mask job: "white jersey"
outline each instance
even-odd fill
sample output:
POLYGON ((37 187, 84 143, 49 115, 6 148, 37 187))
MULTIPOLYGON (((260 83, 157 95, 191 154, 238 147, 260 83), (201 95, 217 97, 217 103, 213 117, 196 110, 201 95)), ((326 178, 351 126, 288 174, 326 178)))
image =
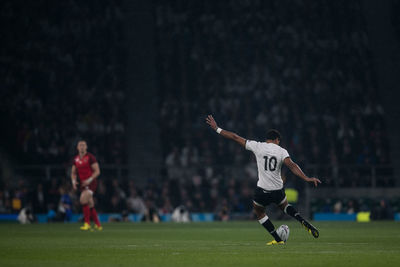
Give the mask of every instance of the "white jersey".
POLYGON ((289 157, 287 150, 273 143, 259 142, 248 140, 246 140, 245 148, 251 151, 255 154, 257 163, 258 173, 258 179, 257 186, 266 190, 279 190, 283 188, 283 181, 281 177, 281 169, 283 162, 285 158, 289 157))

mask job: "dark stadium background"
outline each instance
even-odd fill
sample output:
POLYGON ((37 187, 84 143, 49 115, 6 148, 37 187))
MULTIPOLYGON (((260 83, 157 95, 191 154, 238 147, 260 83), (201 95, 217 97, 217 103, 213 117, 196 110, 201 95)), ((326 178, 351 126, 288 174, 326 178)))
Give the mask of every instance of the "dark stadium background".
POLYGON ((268 128, 277 128, 283 135, 283 145, 308 175, 319 177, 323 182, 318 189, 313 189, 285 171, 286 186, 298 193, 297 207, 309 217, 322 213, 353 214, 362 211, 371 212, 372 219, 393 219, 400 210, 400 142, 399 138, 400 30, 400 1, 347 0, 327 1, 290 0, 270 1, 255 0, 205 1, 123 1, 118 0, 76 1, 22 1, 2 0, 0 4, 0 99, 1 134, 0 157, 0 214, 17 214, 21 208, 29 208, 36 214, 59 213, 61 195, 69 195, 73 202, 73 213, 80 213, 77 195, 72 193, 69 172, 77 141, 83 137, 99 161, 102 172, 96 197, 99 213, 143 213, 150 209, 162 215, 169 214, 179 205, 184 205, 191 213, 212 213, 215 219, 251 219, 251 197, 257 177, 255 162, 251 153, 221 138, 207 127, 204 121, 207 114, 212 114, 222 127, 250 139, 263 140, 268 128))

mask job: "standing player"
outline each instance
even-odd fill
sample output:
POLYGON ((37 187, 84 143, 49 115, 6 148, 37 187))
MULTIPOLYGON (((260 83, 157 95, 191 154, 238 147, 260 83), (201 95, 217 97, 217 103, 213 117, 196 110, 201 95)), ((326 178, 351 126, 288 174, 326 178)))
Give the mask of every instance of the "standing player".
POLYGON ((319 233, 317 229, 302 217, 296 209, 288 203, 283 186, 283 181, 281 177, 281 168, 283 163, 297 176, 308 182, 312 182, 316 187, 321 181, 315 177, 310 178, 305 175, 298 165, 292 161, 287 151, 279 146, 281 136, 279 132, 275 130, 269 130, 267 133, 266 142, 259 142, 247 140, 230 131, 223 130, 218 127, 213 117, 210 114, 206 119, 207 124, 219 134, 226 138, 233 140, 254 153, 256 157, 259 178, 255 192, 253 202, 254 211, 260 224, 276 239, 266 244, 269 245, 285 244, 277 234, 274 226, 265 212, 266 206, 274 202, 284 212, 299 221, 315 238, 319 238, 319 233))
POLYGON ((84 225, 79 229, 84 230, 91 230, 90 219, 94 221, 95 225, 95 229, 101 231, 102 229, 97 213, 94 207, 94 202, 93 195, 97 187, 97 178, 100 174, 100 170, 99 165, 96 159, 93 154, 87 152, 87 144, 85 140, 80 140, 77 145, 78 155, 75 156, 71 172, 71 177, 73 188, 76 191, 78 183, 77 180, 77 176, 79 177, 81 194, 80 197, 80 203, 83 207, 84 221, 84 225))

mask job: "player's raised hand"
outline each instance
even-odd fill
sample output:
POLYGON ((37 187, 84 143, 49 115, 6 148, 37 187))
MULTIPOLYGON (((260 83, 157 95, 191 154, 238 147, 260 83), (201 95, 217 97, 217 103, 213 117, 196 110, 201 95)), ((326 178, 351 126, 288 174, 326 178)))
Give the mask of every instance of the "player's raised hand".
POLYGON ((217 124, 212 115, 208 115, 206 119, 206 123, 214 130, 216 130, 218 128, 217 124))
POLYGON ((320 182, 321 184, 321 182, 318 178, 312 177, 311 177, 309 181, 309 182, 313 182, 315 186, 316 188, 320 182))

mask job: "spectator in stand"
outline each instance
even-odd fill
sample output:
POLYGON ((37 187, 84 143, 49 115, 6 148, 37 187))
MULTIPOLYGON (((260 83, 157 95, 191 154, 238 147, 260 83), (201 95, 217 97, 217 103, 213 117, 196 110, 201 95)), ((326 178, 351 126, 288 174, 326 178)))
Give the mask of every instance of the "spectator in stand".
POLYGON ((8 198, 3 191, 0 190, 0 213, 9 213, 10 211, 10 202, 8 198))
POLYGON ((111 197, 111 204, 107 212, 114 213, 119 213, 126 210, 126 204, 124 201, 119 195, 116 194, 111 197))
POLYGON ((127 199, 127 207, 130 212, 137 214, 145 215, 147 211, 147 209, 145 203, 138 193, 137 192, 135 188, 132 188, 129 196, 127 199))
POLYGON ((60 220, 60 221, 64 221, 67 222, 71 220, 72 216, 72 200, 70 195, 64 186, 61 186, 59 190, 60 190, 60 199, 58 209, 60 220))
POLYGON ((394 214, 392 208, 388 204, 386 200, 382 199, 379 201, 379 205, 374 208, 371 213, 371 219, 374 220, 392 220, 394 214))
POLYGON ((47 209, 47 195, 45 191, 42 183, 39 183, 36 188, 31 194, 31 198, 33 205, 33 212, 35 213, 39 213, 41 214, 46 213, 47 209))
POLYGON ((59 187, 58 180, 57 178, 52 178, 49 185, 47 189, 47 202, 48 204, 52 204, 53 207, 57 207, 60 197, 59 187))

